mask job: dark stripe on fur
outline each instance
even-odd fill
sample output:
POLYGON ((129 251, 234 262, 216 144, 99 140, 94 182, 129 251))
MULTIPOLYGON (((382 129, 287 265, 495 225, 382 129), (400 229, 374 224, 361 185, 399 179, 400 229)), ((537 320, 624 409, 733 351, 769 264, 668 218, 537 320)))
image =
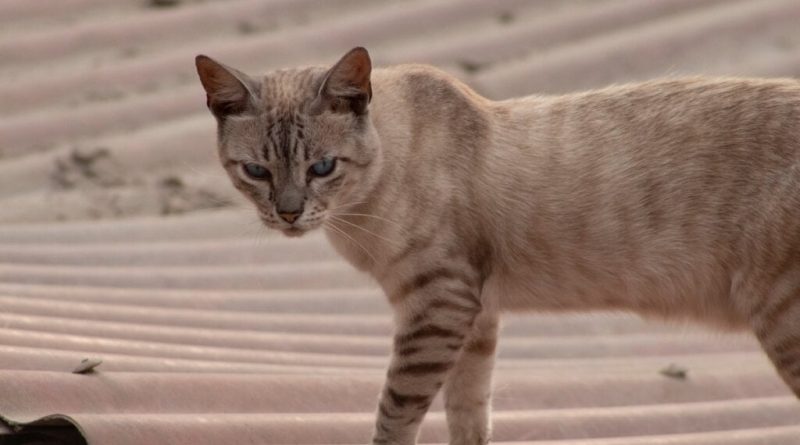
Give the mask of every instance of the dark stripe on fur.
POLYGON ((411 346, 407 347, 401 348, 397 350, 397 354, 400 356, 407 356, 412 355, 422 350, 422 348, 420 347, 411 346))
POLYGON ((450 279, 460 281, 464 283, 468 286, 472 286, 472 279, 462 273, 449 268, 441 267, 417 275, 405 283, 400 286, 393 296, 392 301, 398 301, 403 297, 413 292, 423 288, 439 280, 446 280, 450 279))
POLYGON ((385 426, 382 422, 378 421, 377 423, 376 421, 376 429, 382 433, 384 433, 385 434, 390 432, 389 428, 385 426))
POLYGON ((468 313, 472 314, 476 312, 480 309, 480 305, 475 305, 473 300, 469 300, 473 302, 473 304, 469 306, 465 306, 452 301, 444 300, 435 300, 427 306, 427 310, 445 310, 468 313))
POLYGON ((401 394, 394 391, 391 387, 387 387, 387 393, 393 404, 398 407, 404 407, 410 404, 418 405, 430 401, 431 397, 427 395, 411 394, 401 394))
POLYGON ((447 371, 455 364, 452 362, 427 362, 407 364, 398 367, 393 373, 405 375, 422 375, 439 373, 447 371))
POLYGON ((444 328, 434 325, 425 325, 407 334, 399 336, 395 339, 395 344, 399 346, 409 342, 426 338, 455 338, 460 339, 464 337, 464 335, 456 331, 444 328))
POLYGON ((402 416, 394 415, 388 412, 387 408, 381 403, 380 405, 379 403, 379 410, 380 414, 389 419, 397 419, 401 417, 402 416))
POLYGON ((771 327, 776 325, 780 320, 781 316, 785 314, 794 304, 798 302, 797 297, 797 292, 795 289, 793 292, 787 294, 775 304, 766 309, 761 311, 757 316, 761 315, 757 320, 759 321, 761 326, 767 326, 771 327))

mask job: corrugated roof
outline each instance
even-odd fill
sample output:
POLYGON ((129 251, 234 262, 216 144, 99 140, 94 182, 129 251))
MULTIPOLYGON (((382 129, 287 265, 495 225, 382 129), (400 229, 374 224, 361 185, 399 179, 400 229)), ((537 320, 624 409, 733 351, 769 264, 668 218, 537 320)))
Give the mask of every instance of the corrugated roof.
MULTIPOLYGON (((194 73, 193 56, 201 52, 253 72, 289 65, 331 62, 350 46, 366 45, 378 65, 409 61, 440 64, 494 99, 536 92, 554 93, 667 74, 690 73, 765 75, 800 75, 800 3, 794 0, 555 0, 529 1, 437 0, 394 1, 252 0, 200 1, 143 1, 62 0, 55 2, 8 0, 0 4, 0 313, 0 418, 0 443, 179 444, 362 443, 368 439, 389 349, 391 328, 389 308, 375 285, 337 258, 319 234, 291 241, 267 233, 233 190, 214 159, 214 128, 194 73), (103 360, 91 373, 73 374, 83 359, 103 360)), ((709 333, 693 327, 657 324, 618 314, 566 315, 517 315, 506 318, 495 382, 494 441, 563 445, 775 445, 800 443, 800 409, 750 335, 709 333)), ((446 441, 441 403, 435 404, 424 425, 422 442, 446 441)))

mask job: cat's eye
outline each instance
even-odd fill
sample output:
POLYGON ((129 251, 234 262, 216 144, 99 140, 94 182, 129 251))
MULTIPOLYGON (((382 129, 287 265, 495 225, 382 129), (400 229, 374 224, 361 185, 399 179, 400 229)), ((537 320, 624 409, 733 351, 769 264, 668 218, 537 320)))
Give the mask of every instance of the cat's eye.
POLYGON ((271 175, 268 169, 260 165, 253 163, 245 163, 244 166, 244 170, 247 175, 251 178, 257 180, 265 180, 269 179, 271 175))
POLYGON ((336 163, 336 158, 330 157, 326 157, 321 160, 313 164, 309 169, 309 173, 315 176, 319 177, 323 177, 328 175, 332 173, 335 167, 336 163))

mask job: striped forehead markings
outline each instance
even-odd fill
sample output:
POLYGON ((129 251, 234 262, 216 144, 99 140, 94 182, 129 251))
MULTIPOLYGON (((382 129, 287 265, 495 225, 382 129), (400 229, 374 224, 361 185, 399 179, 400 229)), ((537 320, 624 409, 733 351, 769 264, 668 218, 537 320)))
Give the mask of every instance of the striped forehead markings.
MULTIPOLYGON (((272 121, 272 122, 269 126, 267 131, 267 135, 268 139, 272 146, 276 149, 276 157, 277 155, 277 147, 279 146, 279 142, 278 136, 276 131, 277 123, 276 121, 272 121)), ((269 145, 271 145, 267 143, 266 150, 268 152, 270 148, 269 145)), ((269 160, 269 155, 265 157, 269 160)))
POLYGON ((288 116, 283 116, 280 120, 280 136, 281 134, 280 143, 281 141, 280 149, 282 150, 285 164, 288 166, 292 158, 291 149, 291 139, 292 139, 290 134, 291 120, 288 116))
POLYGON ((304 140, 305 139, 304 130, 305 127, 302 119, 299 115, 295 115, 295 120, 296 132, 297 144, 302 142, 303 148, 303 159, 307 162, 309 159, 308 143, 307 145, 304 140))
POLYGON ((310 155, 308 146, 305 142, 304 125, 302 121, 302 117, 295 113, 289 113, 282 115, 271 115, 267 127, 267 133, 268 143, 263 147, 265 158, 270 161, 270 151, 275 149, 275 155, 283 160, 288 167, 292 160, 300 156, 300 152, 297 150, 302 150, 302 155, 304 160, 309 160, 310 155))

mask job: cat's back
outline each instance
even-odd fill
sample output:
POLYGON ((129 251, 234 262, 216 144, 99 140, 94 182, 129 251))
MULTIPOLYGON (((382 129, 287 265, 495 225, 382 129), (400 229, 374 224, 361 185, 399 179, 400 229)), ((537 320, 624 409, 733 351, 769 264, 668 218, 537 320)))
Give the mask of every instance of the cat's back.
POLYGON ((662 192, 687 193, 689 186, 702 184, 711 188, 732 186, 735 191, 742 192, 741 186, 764 184, 800 174, 800 82, 792 79, 758 79, 693 77, 650 81, 561 96, 517 100, 511 103, 512 127, 523 128, 528 163, 545 168, 546 176, 570 182, 571 178, 604 180, 607 186, 648 188, 654 182, 664 185, 662 192))
POLYGON ((559 96, 525 98, 508 101, 508 108, 524 119, 530 116, 547 116, 544 121, 530 122, 532 131, 540 131, 551 137, 560 136, 553 131, 568 131, 575 137, 593 138, 601 143, 617 135, 640 140, 654 141, 687 147, 690 142, 707 142, 702 139, 714 137, 723 143, 726 135, 735 143, 758 138, 766 139, 776 145, 789 141, 775 140, 789 135, 800 126, 800 81, 793 79, 687 77, 611 86, 606 88, 559 96))
MULTIPOLYGON (((709 135, 721 136, 723 132, 735 137, 779 137, 787 134, 788 126, 800 126, 800 82, 790 79, 707 78, 703 77, 665 79, 613 87, 562 98, 568 103, 574 101, 582 105, 587 120, 602 117, 630 132, 640 132, 644 130, 664 132, 663 137, 668 137, 670 130, 690 131, 700 141, 702 137, 709 135)), ((575 124, 580 124, 580 116, 572 115, 579 120, 575 124)))
POLYGON ((619 293, 648 281, 661 285, 640 289, 651 294, 676 282, 686 286, 673 294, 726 295, 730 271, 748 262, 768 262, 772 256, 800 252, 800 83, 790 79, 774 80, 696 77, 650 81, 561 96, 524 98, 501 103, 508 116, 503 128, 522 149, 498 146, 497 164, 505 175, 498 182, 499 196, 515 196, 515 201, 533 204, 500 207, 508 224, 499 243, 508 242, 508 257, 525 257, 528 264, 538 264, 555 283, 564 283, 564 276, 586 276, 586 290, 592 283, 619 293))

